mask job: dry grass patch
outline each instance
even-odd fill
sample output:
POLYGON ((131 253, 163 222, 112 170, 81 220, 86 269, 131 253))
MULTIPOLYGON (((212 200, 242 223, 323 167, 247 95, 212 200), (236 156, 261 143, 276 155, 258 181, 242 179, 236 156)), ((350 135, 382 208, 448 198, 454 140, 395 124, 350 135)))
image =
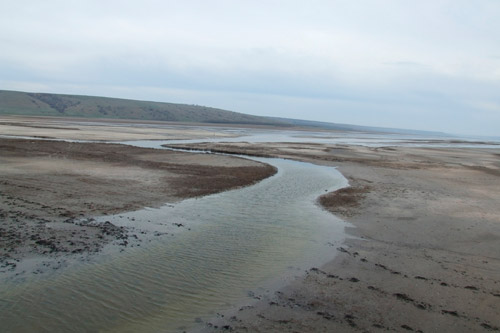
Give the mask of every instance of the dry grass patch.
POLYGON ((326 209, 331 212, 339 214, 346 216, 352 216, 355 212, 354 208, 359 207, 366 193, 370 192, 371 188, 370 186, 359 186, 357 187, 348 187, 340 189, 339 190, 322 195, 319 199, 319 204, 326 209))

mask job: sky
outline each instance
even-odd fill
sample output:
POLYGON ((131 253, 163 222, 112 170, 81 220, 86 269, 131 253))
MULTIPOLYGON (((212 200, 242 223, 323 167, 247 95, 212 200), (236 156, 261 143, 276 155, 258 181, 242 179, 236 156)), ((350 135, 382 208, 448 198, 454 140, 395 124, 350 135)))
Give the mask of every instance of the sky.
POLYGON ((218 1, 91 0, 79 1, 0 0, 0 89, 36 92, 68 93, 204 105, 250 114, 362 125, 416 129, 475 135, 500 136, 500 0, 356 0, 218 1))

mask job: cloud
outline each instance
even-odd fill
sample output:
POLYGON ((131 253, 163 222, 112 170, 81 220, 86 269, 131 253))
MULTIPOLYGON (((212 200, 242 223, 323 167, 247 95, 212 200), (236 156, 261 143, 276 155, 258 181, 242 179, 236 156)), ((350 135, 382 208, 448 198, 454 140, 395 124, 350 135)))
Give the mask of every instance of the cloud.
MULTIPOLYGON (((368 1, 274 1, 144 1, 139 5, 134 1, 19 1, 0 4, 0 74, 3 79, 1 88, 8 89, 21 82, 50 89, 94 91, 99 95, 125 93, 123 97, 167 99, 186 95, 197 103, 224 107, 237 111, 285 116, 288 109, 292 116, 347 122, 371 122, 379 126, 414 126, 419 115, 438 114, 449 116, 448 108, 459 112, 464 122, 478 111, 469 101, 488 104, 497 96, 500 80, 499 45, 498 40, 500 5, 497 1, 480 0, 473 3, 462 0, 450 0, 407 2, 392 0, 368 1), (138 86, 143 95, 133 93, 138 86)), ((442 120, 441 130, 457 131, 461 124, 442 120)), ((483 132, 482 124, 478 123, 473 131, 483 132)))

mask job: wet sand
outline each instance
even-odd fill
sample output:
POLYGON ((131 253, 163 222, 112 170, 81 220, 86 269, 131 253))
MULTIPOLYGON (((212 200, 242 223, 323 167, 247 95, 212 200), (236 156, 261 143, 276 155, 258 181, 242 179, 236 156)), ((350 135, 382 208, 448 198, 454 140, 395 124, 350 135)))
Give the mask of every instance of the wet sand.
POLYGON ((399 147, 377 148, 280 143, 260 144, 237 143, 233 144, 198 144, 191 147, 237 153, 245 153, 297 159, 337 167, 349 180, 352 187, 324 195, 319 201, 324 207, 353 224, 348 233, 352 236, 341 246, 331 249, 338 254, 334 260, 321 267, 311 267, 303 276, 270 297, 263 296, 260 301, 226 313, 221 317, 205 324, 205 331, 265 332, 398 331, 444 332, 492 331, 500 329, 500 176, 499 150, 442 148, 407 148, 399 147))
POLYGON ((12 139, 0 139, 0 268, 1 278, 23 277, 27 275, 43 273, 47 268, 56 269, 61 266, 61 259, 78 256, 79 260, 87 260, 89 255, 99 251, 106 244, 118 240, 121 246, 126 247, 130 235, 127 229, 108 223, 96 223, 92 217, 135 210, 145 207, 156 207, 168 203, 173 203, 186 198, 202 196, 252 184, 275 173, 274 167, 236 157, 200 155, 163 150, 147 149, 115 144, 93 143, 74 143, 51 141, 12 139), (26 267, 23 261, 36 259, 36 264, 26 267))

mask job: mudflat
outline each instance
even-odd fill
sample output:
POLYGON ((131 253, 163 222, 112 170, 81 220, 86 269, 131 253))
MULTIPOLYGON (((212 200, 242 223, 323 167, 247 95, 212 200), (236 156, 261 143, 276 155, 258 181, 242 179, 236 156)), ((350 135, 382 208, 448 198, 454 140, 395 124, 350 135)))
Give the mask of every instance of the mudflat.
MULTIPOLYGON (((66 255, 89 255, 100 250, 106 244, 115 240, 122 240, 122 245, 126 246, 129 235, 127 229, 108 223, 94 223, 92 217, 135 210, 145 207, 154 207, 192 197, 202 196, 252 184, 275 173, 274 168, 257 162, 235 157, 194 154, 103 143, 82 143, 4 138, 0 140, 0 271, 4 277, 34 273, 30 271, 19 272, 16 268, 21 260, 35 258, 60 258, 66 255)), ((34 265, 33 270, 41 274, 40 267, 34 265)))
MULTIPOLYGON (((205 324, 205 331, 268 332, 395 331, 450 332, 493 331, 500 329, 500 156, 499 149, 434 148, 391 147, 375 148, 357 146, 295 143, 207 143, 185 146, 192 149, 206 149, 229 153, 288 158, 337 167, 349 179, 351 187, 318 197, 318 204, 351 223, 350 236, 342 246, 332 247, 335 259, 321 267, 311 267, 299 278, 271 296, 255 295, 260 301, 228 312, 205 324)), ((81 223, 82 218, 90 222, 92 216, 116 213, 212 193, 253 183, 274 173, 270 167, 240 158, 153 150, 105 143, 75 143, 5 138, 0 140, 0 238, 1 268, 3 276, 14 270, 17 262, 32 256, 59 258, 73 253, 89 255, 113 240, 122 239, 126 247, 127 230, 108 224, 81 223)), ((126 125, 110 123, 83 124, 79 121, 11 117, 0 121, 0 134, 96 140, 170 139, 223 136, 212 128, 165 128, 133 125, 129 132, 126 125)))
POLYGON ((206 325, 206 331, 262 332, 358 332, 386 331, 449 332, 494 331, 500 330, 500 192, 500 153, 494 149, 436 148, 387 147, 383 148, 313 144, 272 143, 268 144, 233 143, 229 144, 199 144, 189 146, 194 148, 297 159, 314 163, 335 166, 349 179, 351 187, 323 195, 318 201, 324 207, 354 225, 347 232, 352 236, 341 246, 331 250, 338 253, 334 260, 321 267, 311 267, 303 276, 270 297, 263 296, 262 300, 230 312, 206 325))

